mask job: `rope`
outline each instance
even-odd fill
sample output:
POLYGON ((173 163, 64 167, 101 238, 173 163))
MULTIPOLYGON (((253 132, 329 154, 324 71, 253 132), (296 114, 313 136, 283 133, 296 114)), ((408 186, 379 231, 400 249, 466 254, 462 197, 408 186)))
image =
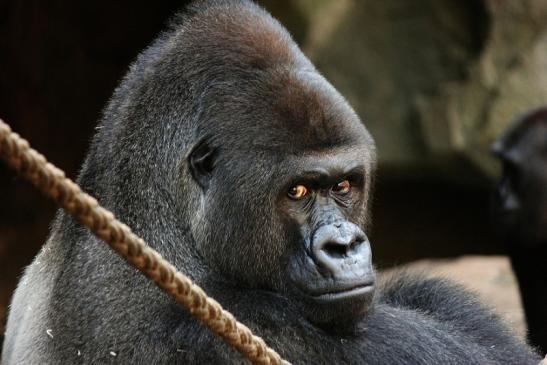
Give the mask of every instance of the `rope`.
POLYGON ((283 360, 280 355, 266 345, 263 339, 253 334, 249 328, 239 322, 215 300, 211 298, 198 286, 163 258, 158 252, 151 248, 126 225, 117 220, 111 212, 100 206, 97 200, 82 191, 77 184, 65 177, 64 172, 47 161, 45 157, 30 147, 28 142, 12 131, 10 127, 0 118, 0 157, 11 167, 43 193, 75 217, 98 237, 104 241, 130 264, 138 269, 164 291, 189 310, 197 318, 254 364, 276 364, 290 365, 287 361, 283 360))

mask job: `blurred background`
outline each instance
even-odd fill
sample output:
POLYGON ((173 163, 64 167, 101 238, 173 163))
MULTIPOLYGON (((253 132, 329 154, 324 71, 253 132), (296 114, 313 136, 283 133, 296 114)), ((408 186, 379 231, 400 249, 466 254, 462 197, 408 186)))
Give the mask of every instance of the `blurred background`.
MULTIPOLYGON (((503 246, 491 232, 488 215, 490 190, 499 172, 498 162, 489 154, 489 146, 515 115, 547 101, 547 0, 502 1, 496 0, 265 0, 259 2, 284 24, 317 67, 352 104, 376 140, 379 152, 379 167, 373 212, 372 244, 376 265, 381 268, 422 260, 418 266, 443 272, 468 282, 500 309, 519 330, 523 330, 519 300, 503 246)), ((171 15, 186 2, 169 0, 150 2, 0 0, 0 116, 71 178, 76 176, 102 109, 133 59, 164 27, 171 15)), ((45 241, 56 208, 0 163, 0 335, 3 331, 7 306, 18 278, 45 241)))

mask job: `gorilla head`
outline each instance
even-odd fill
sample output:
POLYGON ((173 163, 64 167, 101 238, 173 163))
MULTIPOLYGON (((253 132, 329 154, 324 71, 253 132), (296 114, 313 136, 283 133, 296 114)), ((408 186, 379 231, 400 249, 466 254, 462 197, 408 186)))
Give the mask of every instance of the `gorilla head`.
MULTIPOLYGON (((367 204, 375 157, 373 141, 355 113, 340 94, 318 73, 276 21, 262 13, 262 19, 245 7, 231 7, 229 12, 206 20, 211 30, 225 24, 223 32, 204 36, 201 28, 187 30, 185 47, 192 49, 193 74, 179 70, 188 66, 188 60, 175 59, 170 66, 170 80, 185 75, 185 84, 193 85, 192 96, 200 108, 185 128, 191 128, 190 138, 182 149, 189 152, 182 162, 183 173, 192 174, 194 186, 183 199, 194 202, 190 229, 198 252, 208 266, 221 276, 242 286, 274 291, 295 298, 310 319, 321 323, 353 318, 365 311, 373 293, 374 281, 369 243, 363 229, 367 219, 367 204), (237 24, 231 20, 231 11, 239 11, 237 24)), ((175 109, 180 99, 173 97, 173 107, 166 110, 175 109)))
MULTIPOLYGON (((150 236, 151 220, 158 220, 166 229, 157 229, 151 241, 180 242, 183 251, 200 261, 182 269, 192 275, 203 270, 208 281, 224 281, 240 288, 263 289, 294 299, 306 316, 318 324, 356 318, 365 312, 373 294, 374 282, 369 243, 363 229, 367 220, 367 206, 375 158, 374 142, 346 100, 321 76, 298 48, 284 28, 261 8, 247 1, 206 1, 193 4, 178 22, 184 24, 161 38, 142 54, 115 95, 97 139, 104 147, 106 139, 113 145, 108 195, 120 192, 117 201, 109 204, 107 196, 100 199, 133 227, 149 227, 138 232, 150 236), (173 226, 182 227, 189 243, 174 235, 161 239, 166 231, 174 232, 173 226)), ((97 181, 96 169, 85 168, 81 183, 87 187, 86 171, 90 171, 89 180, 97 181)), ((97 154, 98 164, 105 165, 104 148, 97 154)))
POLYGON ((547 240, 547 107, 536 109, 517 118, 506 132, 493 144, 492 149, 495 155, 502 161, 503 167, 502 179, 499 183, 494 196, 493 206, 494 210, 493 214, 498 228, 504 236, 525 244, 536 244, 547 240))

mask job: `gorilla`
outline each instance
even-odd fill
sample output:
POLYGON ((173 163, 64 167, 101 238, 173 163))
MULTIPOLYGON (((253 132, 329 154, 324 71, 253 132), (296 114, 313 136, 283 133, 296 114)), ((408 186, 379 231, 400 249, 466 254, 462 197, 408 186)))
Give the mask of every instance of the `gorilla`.
MULTIPOLYGON (((538 364, 539 356, 511 334, 499 318, 465 291, 444 281, 400 275, 378 284, 371 262, 371 248, 365 233, 369 219, 368 210, 376 157, 372 138, 348 103, 318 72, 279 23, 258 6, 247 0, 208 0, 192 3, 157 40, 138 57, 106 108, 77 182, 178 268, 184 272, 290 362, 297 364, 538 364)), ((46 244, 23 276, 12 301, 3 351, 3 365, 56 363, 231 364, 244 360, 170 298, 65 213, 59 211, 46 244)))
POLYGON ((492 149, 503 165, 502 177, 495 190, 493 201, 493 220, 497 231, 506 241, 513 268, 518 280, 529 331, 528 336, 531 343, 539 348, 543 354, 547 353, 547 277, 545 273, 545 260, 547 256, 547 106, 530 111, 517 118, 503 135, 493 144, 492 149))

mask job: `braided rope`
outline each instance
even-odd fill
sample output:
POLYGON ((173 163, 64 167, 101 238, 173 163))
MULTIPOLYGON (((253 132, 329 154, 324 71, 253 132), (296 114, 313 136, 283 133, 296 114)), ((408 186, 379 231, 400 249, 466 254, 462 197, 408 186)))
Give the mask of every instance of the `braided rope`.
POLYGON ((158 286, 186 308, 197 318, 254 364, 276 364, 291 365, 284 360, 259 337, 253 334, 249 328, 239 322, 215 300, 211 298, 198 286, 163 258, 158 252, 151 248, 126 225, 117 220, 111 212, 100 206, 97 200, 82 191, 77 184, 65 177, 64 172, 47 161, 45 157, 30 147, 28 142, 12 131, 4 121, 0 119, 0 156, 6 163, 37 188, 80 221, 132 265, 138 269, 158 286))

